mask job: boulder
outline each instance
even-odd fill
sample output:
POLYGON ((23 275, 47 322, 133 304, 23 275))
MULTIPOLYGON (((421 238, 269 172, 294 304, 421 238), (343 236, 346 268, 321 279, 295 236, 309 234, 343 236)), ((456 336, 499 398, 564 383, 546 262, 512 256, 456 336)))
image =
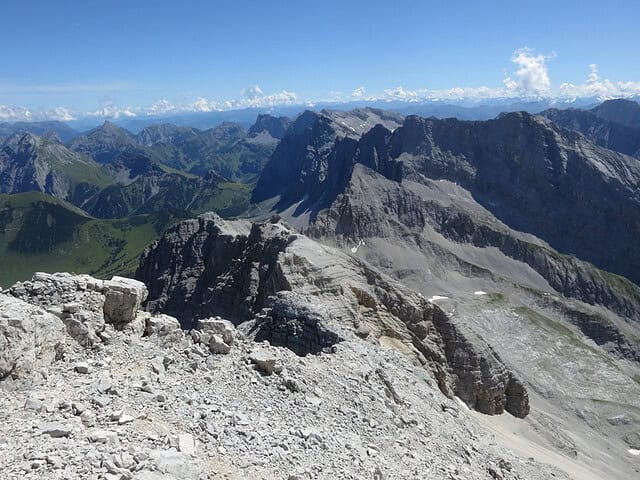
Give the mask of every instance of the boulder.
POLYGON ((66 437, 70 435, 73 430, 71 426, 58 422, 48 422, 40 425, 39 428, 42 434, 48 435, 54 438, 66 437))
POLYGON ((230 346, 233 345, 237 332, 235 327, 232 322, 218 318, 209 318, 207 319, 201 319, 196 322, 196 329, 200 331, 205 339, 205 343, 207 334, 215 335, 219 335, 226 344, 230 346))
POLYGON ((56 316, 46 312, 40 308, 13 297, 0 294, 0 380, 8 377, 15 378, 22 378, 41 367, 48 365, 61 353, 65 336, 65 327, 62 321, 56 316))
POLYGON ((153 338, 164 345, 176 343, 183 339, 184 334, 181 328, 179 321, 175 318, 171 316, 163 314, 158 315, 149 316, 146 321, 145 335, 153 338))
POLYGON ((227 354, 231 351, 231 346, 225 342, 222 336, 217 334, 213 334, 210 339, 209 344, 210 351, 215 354, 227 354))
POLYGON ((148 292, 146 287, 143 283, 136 280, 115 276, 111 280, 104 283, 105 291, 104 314, 106 321, 117 325, 129 323, 135 319, 142 303, 147 298, 148 292))
POLYGON ((275 372, 278 373, 282 370, 282 366, 278 364, 278 357, 272 352, 266 348, 262 348, 252 352, 249 356, 250 362, 254 364, 258 370, 266 375, 270 375, 275 372))

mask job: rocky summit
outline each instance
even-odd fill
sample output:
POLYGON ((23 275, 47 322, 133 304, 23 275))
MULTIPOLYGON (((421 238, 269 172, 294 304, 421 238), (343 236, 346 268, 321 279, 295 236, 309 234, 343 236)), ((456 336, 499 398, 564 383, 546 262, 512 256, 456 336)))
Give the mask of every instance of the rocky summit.
MULTIPOLYGON (((308 256, 315 242, 301 236, 291 239, 277 268, 294 290, 265 292, 264 304, 252 303, 228 320, 204 314, 184 330, 175 317, 138 310, 148 293, 143 283, 118 277, 105 282, 88 276, 36 274, 32 281, 19 283, 0 295, 1 386, 3 478, 189 479, 222 478, 406 478, 417 476, 440 478, 535 478, 541 470, 562 478, 562 473, 502 451, 482 429, 468 422, 470 407, 497 414, 505 409, 521 417, 529 411, 526 389, 480 339, 466 337, 439 308, 354 261, 340 265, 346 258, 329 249, 312 258, 308 256), (342 270, 343 281, 320 291, 303 272, 316 272, 320 266, 342 270), (456 401, 454 391, 466 401, 456 401)), ((280 223, 252 226, 256 242, 295 235, 280 223)), ((242 236, 243 226, 223 223, 216 216, 198 219, 223 229, 219 234, 242 236)))
MULTIPOLYGON (((478 339, 464 336, 439 308, 354 261, 341 265, 347 258, 327 249, 320 255, 308 257, 314 241, 299 235, 284 247, 277 268, 293 289, 277 292, 264 290, 264 304, 252 303, 228 320, 204 314, 184 330, 175 317, 138 310, 148 293, 142 282, 117 278, 105 282, 88 276, 36 274, 32 281, 20 283, 1 294, 0 350, 3 478, 99 479, 310 478, 535 478, 540 472, 566 479, 561 472, 504 451, 473 421, 469 408, 500 414, 505 409, 520 417, 528 414, 527 391, 491 350, 478 339), (342 280, 320 291, 312 282, 320 267, 342 270, 342 280), (461 353, 455 360, 447 353, 456 348, 461 353), (454 391, 465 401, 455 400, 454 391)), ((198 221, 217 225, 225 235, 235 235, 251 249, 271 238, 295 235, 279 223, 253 226, 250 231, 263 230, 262 238, 244 238, 242 225, 224 225, 217 217, 204 217, 198 221)))

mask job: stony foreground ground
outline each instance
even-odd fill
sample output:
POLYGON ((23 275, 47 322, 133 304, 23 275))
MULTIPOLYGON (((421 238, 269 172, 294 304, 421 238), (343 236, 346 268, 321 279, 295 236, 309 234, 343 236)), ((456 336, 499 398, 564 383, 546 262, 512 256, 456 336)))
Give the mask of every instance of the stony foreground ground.
POLYGON ((482 432, 465 405, 443 396, 432 373, 397 345, 385 345, 373 339, 346 338, 314 354, 298 355, 290 349, 257 341, 251 322, 237 328, 223 319, 202 319, 191 332, 181 330, 177 320, 165 315, 152 316, 136 309, 143 298, 143 286, 122 282, 104 284, 70 277, 46 278, 12 291, 33 303, 0 293, 3 379, 0 383, 0 469, 3 479, 137 479, 141 480, 180 479, 408 479, 412 478, 475 479, 567 478, 553 469, 500 450, 490 434, 482 432), (46 305, 47 312, 33 304, 46 305))

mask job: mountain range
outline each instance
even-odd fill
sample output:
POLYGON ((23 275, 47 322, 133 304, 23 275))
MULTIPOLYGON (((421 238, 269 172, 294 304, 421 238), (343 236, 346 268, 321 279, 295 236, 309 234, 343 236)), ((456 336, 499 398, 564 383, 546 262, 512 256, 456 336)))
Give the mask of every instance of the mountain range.
MULTIPOLYGON (((633 458, 640 447, 640 251, 635 244, 640 235, 640 104, 616 99, 587 109, 541 109, 541 113, 503 112, 490 119, 439 118, 372 108, 307 110, 291 118, 261 114, 250 127, 228 122, 206 129, 174 124, 146 126, 134 134, 110 122, 64 143, 52 136, 13 132, 3 143, 0 155, 0 208, 2 285, 25 279, 35 270, 71 270, 103 277, 115 274, 133 275, 148 288, 147 310, 175 317, 184 330, 196 329, 203 318, 225 317, 257 339, 284 346, 307 357, 356 338, 405 358, 407 367, 431 370, 443 398, 458 399, 465 408, 494 416, 506 411, 518 418, 458 414, 494 434, 497 445, 554 466, 575 478, 632 478, 640 472, 633 458), (307 313, 312 304, 325 313, 307 313)), ((391 403, 402 405, 387 383, 391 403)))

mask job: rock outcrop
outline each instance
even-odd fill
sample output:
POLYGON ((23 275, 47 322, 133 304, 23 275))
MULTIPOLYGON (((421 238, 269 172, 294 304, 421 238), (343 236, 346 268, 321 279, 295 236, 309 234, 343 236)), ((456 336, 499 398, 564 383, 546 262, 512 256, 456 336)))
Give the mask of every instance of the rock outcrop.
POLYGON ((286 117, 277 117, 267 114, 259 114, 255 122, 248 131, 249 136, 255 137, 264 132, 274 139, 281 140, 285 135, 287 129, 292 121, 286 117))
POLYGON ((103 309, 106 321, 118 325, 129 323, 135 319, 142 303, 146 300, 148 292, 146 286, 141 282, 131 279, 115 276, 110 281, 106 281, 103 286, 105 298, 103 309))
POLYGON ((418 295, 396 284, 364 263, 294 232, 276 219, 266 223, 252 225, 245 221, 225 221, 214 215, 208 214, 180 224, 169 230, 145 252, 135 277, 149 285, 150 296, 146 306, 152 311, 165 311, 178 317, 185 326, 192 326, 195 319, 217 315, 226 316, 236 324, 254 319, 251 333, 257 339, 284 346, 301 355, 323 351, 343 339, 356 338, 363 323, 381 342, 398 342, 404 352, 414 356, 437 376, 443 392, 450 396, 457 395, 472 407, 489 414, 502 413, 508 405, 512 414, 524 416, 528 411, 528 399, 522 392, 508 386, 513 375, 481 339, 463 334, 439 308, 418 295))
POLYGON ((266 298, 287 287, 286 283, 279 275, 277 264, 278 255, 295 237, 295 233, 276 223, 254 224, 242 221, 227 222, 214 214, 204 214, 195 219, 183 222, 167 230, 161 238, 146 250, 136 274, 136 278, 143 280, 149 288, 149 301, 146 306, 153 312, 165 312, 179 318, 185 328, 191 328, 197 319, 218 315, 234 318, 238 322, 248 320, 265 305, 266 298))
MULTIPOLYGON (((147 295, 146 285, 131 279, 116 277, 107 281, 99 280, 87 275, 74 275, 67 273, 48 274, 39 272, 34 275, 31 281, 17 283, 6 291, 9 295, 39 306, 58 317, 65 325, 69 335, 83 345, 91 345, 101 341, 101 335, 105 328, 105 322, 113 324, 117 328, 122 329, 133 323, 138 317, 139 310, 147 295)), ((144 331, 144 324, 138 330, 144 331)))
MULTIPOLYGON (((72 199, 84 200, 98 189, 86 183, 86 177, 96 177, 100 175, 100 166, 92 160, 68 149, 59 143, 45 139, 29 133, 16 133, 0 145, 0 192, 9 194, 30 191, 38 191, 71 201, 72 199)), ((101 174, 104 178, 108 176, 101 174)))
POLYGON ((252 328, 256 341, 268 340, 271 345, 286 347, 299 355, 314 354, 324 351, 329 351, 332 346, 343 340, 341 337, 327 327, 326 322, 330 314, 323 305, 313 304, 309 299, 290 291, 280 291, 268 299, 268 307, 264 308, 256 316, 255 326, 252 328))
POLYGON ((62 354, 65 340, 65 327, 60 319, 37 306, 32 305, 8 295, 0 293, 0 380, 8 378, 16 379, 23 378, 43 366, 47 366, 57 357, 62 354))
POLYGON ((561 127, 579 132, 596 144, 602 147, 638 158, 640 158, 640 126, 633 127, 600 117, 592 110, 566 109, 567 110, 551 109, 539 113, 561 127))

